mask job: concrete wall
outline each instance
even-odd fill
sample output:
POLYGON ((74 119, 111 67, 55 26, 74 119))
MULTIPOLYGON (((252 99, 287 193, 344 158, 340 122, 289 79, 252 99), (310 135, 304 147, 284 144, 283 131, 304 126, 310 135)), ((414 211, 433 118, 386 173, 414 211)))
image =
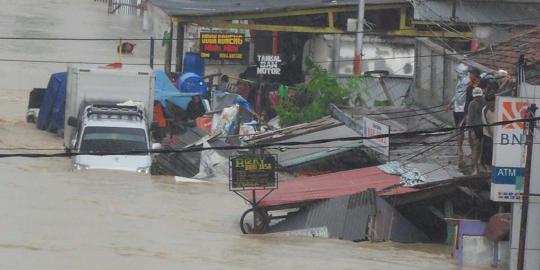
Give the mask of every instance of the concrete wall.
MULTIPOLYGON (((392 75, 401 75, 412 76, 414 71, 414 41, 409 38, 379 38, 370 36, 366 36, 364 40, 362 68, 362 72, 377 70, 386 70, 392 75)), ((330 70, 339 75, 348 75, 353 74, 353 63, 355 47, 355 39, 354 35, 316 35, 305 43, 304 48, 304 58, 308 57, 325 69, 330 70)), ((304 71, 307 69, 304 64, 304 71)))
MULTIPOLYGON (((464 63, 468 65, 479 69, 482 71, 489 71, 488 69, 478 64, 468 60, 452 51, 448 50, 426 38, 417 38, 416 41, 414 87, 413 101, 415 105, 426 107, 445 105, 450 103, 454 95, 457 82, 457 75, 455 69, 460 63, 464 63)), ((449 123, 453 122, 452 114, 450 112, 446 114, 438 114, 437 116, 449 123)))
MULTIPOLYGON (((427 39, 420 38, 416 40, 415 65, 414 98, 414 103, 420 106, 429 107, 441 105, 450 103, 455 91, 455 87, 457 83, 457 75, 455 71, 455 67, 460 64, 462 60, 451 52, 436 44, 427 39)), ((452 117, 450 113, 442 116, 445 121, 451 122, 452 117)))

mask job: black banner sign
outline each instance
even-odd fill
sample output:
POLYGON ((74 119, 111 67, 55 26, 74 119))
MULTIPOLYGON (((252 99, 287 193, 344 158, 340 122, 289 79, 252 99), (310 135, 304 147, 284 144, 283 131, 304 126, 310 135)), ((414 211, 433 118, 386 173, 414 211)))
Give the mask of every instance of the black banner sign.
POLYGON ((204 33, 204 32, 200 34, 200 54, 201 58, 207 59, 218 60, 243 60, 247 46, 244 34, 224 33, 204 33))
POLYGON ((276 189, 278 180, 277 175, 277 158, 273 155, 246 155, 244 156, 230 157, 230 164, 229 187, 231 191, 238 190, 276 189))

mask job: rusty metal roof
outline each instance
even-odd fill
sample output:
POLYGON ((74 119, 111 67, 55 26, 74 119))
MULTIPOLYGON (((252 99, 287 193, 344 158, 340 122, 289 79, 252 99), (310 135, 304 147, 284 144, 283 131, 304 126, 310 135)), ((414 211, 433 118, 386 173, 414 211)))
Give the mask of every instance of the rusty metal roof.
POLYGON ((540 4, 536 1, 503 1, 499 0, 495 1, 459 1, 456 6, 455 17, 453 17, 453 7, 454 1, 426 0, 428 1, 413 1, 414 11, 414 19, 418 20, 440 22, 450 22, 479 24, 502 25, 528 25, 532 26, 540 24, 540 4))
POLYGON ((519 58, 521 54, 524 54, 528 64, 531 64, 527 76, 527 82, 534 84, 540 84, 540 72, 538 69, 534 70, 534 65, 540 64, 540 27, 536 27, 519 33, 510 38, 495 45, 481 50, 468 56, 469 59, 494 70, 504 69, 510 73, 508 74, 514 74, 515 69, 519 58))

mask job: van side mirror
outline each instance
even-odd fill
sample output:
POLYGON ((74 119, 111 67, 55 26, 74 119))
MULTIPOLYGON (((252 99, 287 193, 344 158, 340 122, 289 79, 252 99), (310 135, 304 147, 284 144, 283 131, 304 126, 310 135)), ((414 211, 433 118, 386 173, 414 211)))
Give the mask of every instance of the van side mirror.
POLYGON ((77 118, 73 117, 69 117, 67 123, 70 126, 74 127, 78 127, 78 123, 79 125, 77 118))

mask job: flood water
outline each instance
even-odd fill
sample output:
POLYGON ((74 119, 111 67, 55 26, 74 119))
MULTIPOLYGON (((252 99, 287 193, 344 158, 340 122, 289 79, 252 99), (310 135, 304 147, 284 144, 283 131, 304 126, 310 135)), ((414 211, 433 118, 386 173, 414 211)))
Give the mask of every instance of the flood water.
MULTIPOLYGON (((246 236, 241 234, 238 224, 239 217, 247 207, 240 198, 229 192, 225 183, 175 183, 172 177, 158 177, 120 172, 104 171, 71 172, 69 159, 64 158, 10 158, 0 160, 0 269, 262 269, 457 269, 444 247, 433 245, 402 246, 386 243, 382 244, 356 243, 335 240, 268 236, 246 236)), ((107 16, 105 4, 87 0, 0 0, 0 36, 81 37, 146 37, 140 27, 141 19, 135 17, 107 16)), ((45 86, 51 73, 65 70, 65 64, 0 62, 0 107, 0 153, 38 151, 25 149, 50 148, 52 152, 62 151, 62 140, 54 135, 39 130, 24 121, 28 91, 32 88, 45 86)), ((37 41, 12 41, 0 40, 0 59, 34 59, 68 61, 115 61, 116 44, 111 42, 37 41)), ((142 43, 128 61, 143 62, 147 56, 142 43)))

